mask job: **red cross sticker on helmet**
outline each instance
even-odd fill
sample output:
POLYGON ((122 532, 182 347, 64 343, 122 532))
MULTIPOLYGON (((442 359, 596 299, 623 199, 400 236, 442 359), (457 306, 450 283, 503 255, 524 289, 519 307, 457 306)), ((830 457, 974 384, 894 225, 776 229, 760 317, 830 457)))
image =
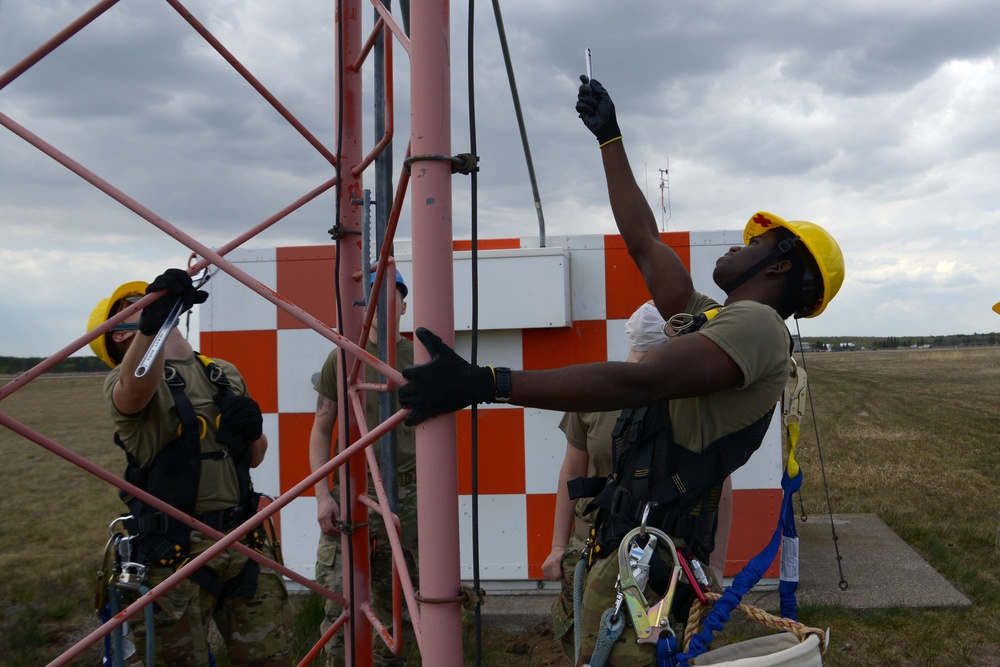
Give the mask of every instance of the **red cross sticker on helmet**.
POLYGON ((785 228, 800 238, 801 243, 815 262, 821 276, 822 290, 807 317, 814 317, 820 314, 839 291, 844 279, 844 260, 842 252, 836 240, 820 226, 808 221, 787 221, 780 217, 769 212, 761 211, 751 217, 744 230, 744 242, 748 243, 750 239, 777 227, 785 228))

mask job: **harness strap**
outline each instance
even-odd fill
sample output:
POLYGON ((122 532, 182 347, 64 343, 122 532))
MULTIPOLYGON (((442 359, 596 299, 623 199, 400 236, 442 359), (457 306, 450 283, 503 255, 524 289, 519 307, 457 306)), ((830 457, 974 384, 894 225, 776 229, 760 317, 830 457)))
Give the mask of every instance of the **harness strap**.
MULTIPOLYGON (((163 534, 175 531, 191 530, 190 526, 162 512, 153 512, 144 515, 123 519, 121 524, 132 534, 163 534)), ((208 513, 194 513, 192 517, 212 528, 221 532, 227 532, 240 525, 247 517, 242 505, 233 507, 208 513)))
POLYGON ((201 567, 188 578, 215 598, 217 605, 229 597, 236 596, 247 598, 252 598, 256 592, 260 570, 260 564, 252 559, 248 559, 237 576, 229 580, 224 581, 206 566, 201 567))
MULTIPOLYGON (((678 457, 689 457, 693 459, 670 476, 649 488, 649 464, 656 449, 656 438, 645 438, 639 444, 634 468, 636 473, 629 486, 619 482, 618 471, 607 478, 579 478, 568 483, 570 498, 593 497, 585 512, 601 509, 606 515, 601 526, 615 524, 620 528, 611 528, 616 534, 621 530, 628 530, 641 523, 645 514, 646 524, 687 541, 708 539, 699 536, 699 524, 707 518, 701 515, 712 510, 718 500, 717 493, 712 493, 726 477, 744 464, 759 447, 769 425, 774 408, 748 427, 718 439, 700 454, 694 454, 675 444, 670 445, 678 457)), ((642 422, 632 421, 627 438, 629 442, 643 432, 642 422)), ((634 419, 644 419, 648 416, 645 408, 634 412, 634 419)), ((649 423, 649 428, 665 428, 658 423, 649 423)), ((603 541, 614 536, 599 532, 603 541)), ((711 544, 702 544, 706 550, 710 550, 711 544)))
POLYGON ((567 481, 567 487, 570 499, 575 500, 586 497, 595 497, 604 489, 607 484, 611 483, 611 479, 607 477, 596 477, 584 478, 582 477, 567 481))
POLYGON ((769 426, 774 407, 754 424, 717 440, 705 451, 705 455, 676 473, 669 479, 655 486, 650 493, 650 498, 662 504, 668 504, 679 500, 688 494, 699 495, 745 464, 760 445, 764 434, 769 426))

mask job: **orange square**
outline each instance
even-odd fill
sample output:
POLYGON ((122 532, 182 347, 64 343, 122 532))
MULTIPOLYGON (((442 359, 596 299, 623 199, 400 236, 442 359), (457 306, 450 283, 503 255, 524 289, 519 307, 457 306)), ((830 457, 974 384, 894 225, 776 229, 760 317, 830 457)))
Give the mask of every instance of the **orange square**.
POLYGON ((211 357, 224 359, 235 365, 244 379, 251 395, 257 401, 263 413, 273 413, 278 411, 277 389, 277 332, 273 330, 251 330, 249 331, 219 331, 201 332, 200 337, 201 352, 211 357))
POLYGON ((542 564, 551 551, 553 519, 555 510, 556 494, 530 494, 526 495, 528 575, 529 579, 545 579, 542 570, 542 564))
MULTIPOLYGON (((641 274, 628 253, 625 243, 620 235, 607 235, 605 239, 605 279, 607 319, 628 319, 640 305, 650 299, 649 291, 641 274)), ((672 247, 679 256, 686 268, 690 271, 690 240, 688 232, 669 232, 660 234, 661 240, 672 247)))
MULTIPOLYGON (((335 261, 337 247, 331 244, 314 246, 280 247, 276 249, 277 269, 276 290, 284 298, 301 308, 332 328, 336 322, 335 261)), ((306 325, 279 307, 277 321, 277 329, 307 329, 306 325)))
MULTIPOLYGON (((734 490, 732 523, 726 560, 724 576, 734 576, 740 572, 746 564, 766 546, 771 538, 778 523, 782 497, 782 489, 744 489, 734 490)), ((773 579, 779 576, 780 564, 780 549, 779 555, 763 575, 773 579)))
POLYGON ((549 369, 574 364, 607 361, 607 326, 604 320, 576 321, 570 326, 550 329, 522 329, 522 358, 523 368, 527 370, 549 369))
MULTIPOLYGON (((522 409, 479 409, 478 414, 478 494, 525 494, 524 426, 522 409)), ((472 490, 471 410, 463 410, 457 413, 457 430, 459 494, 470 495, 472 490)))
MULTIPOLYGON (((314 417, 314 413, 282 413, 278 415, 279 435, 279 476, 280 490, 282 494, 288 491, 308 476, 311 472, 309 458, 309 440, 314 417)), ((302 495, 307 496, 315 496, 314 488, 310 486, 302 495)))
MULTIPOLYGON (((478 239, 478 250, 520 249, 520 240, 517 238, 508 238, 506 239, 478 239)), ((472 241, 471 240, 453 240, 453 251, 472 251, 472 241)))

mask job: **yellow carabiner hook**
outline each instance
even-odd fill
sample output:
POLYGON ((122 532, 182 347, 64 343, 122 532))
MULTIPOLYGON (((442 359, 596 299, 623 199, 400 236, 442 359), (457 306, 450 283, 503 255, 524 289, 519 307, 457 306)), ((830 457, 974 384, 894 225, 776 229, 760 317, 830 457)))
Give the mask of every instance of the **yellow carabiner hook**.
POLYGON ((648 506, 642 524, 625 535, 619 547, 619 589, 629 610, 629 615, 637 636, 637 643, 647 643, 656 642, 660 633, 665 630, 673 634, 673 630, 669 625, 668 618, 680 573, 680 567, 678 554, 671 538, 659 529, 645 526, 648 510, 648 506), (650 607, 634 576, 628 557, 632 542, 638 537, 647 533, 660 544, 666 545, 673 558, 674 566, 668 591, 662 600, 650 607))

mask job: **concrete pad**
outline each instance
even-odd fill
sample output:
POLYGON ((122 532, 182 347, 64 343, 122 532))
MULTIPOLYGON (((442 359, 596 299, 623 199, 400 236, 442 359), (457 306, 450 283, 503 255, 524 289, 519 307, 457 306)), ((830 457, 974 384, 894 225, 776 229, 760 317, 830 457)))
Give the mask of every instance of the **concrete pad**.
MULTIPOLYGON (((797 522, 800 544, 800 578, 797 594, 799 604, 835 605, 850 609, 878 609, 897 606, 922 608, 971 607, 971 602, 874 514, 845 514, 833 516, 832 526, 829 516, 813 515, 808 522, 797 522), (841 589, 841 569, 847 585, 846 591, 841 589), (837 557, 838 550, 841 559, 839 568, 837 557), (836 544, 833 538, 834 531, 837 537, 836 544)), ((777 604, 778 595, 776 591, 767 594, 766 602, 777 604)))

